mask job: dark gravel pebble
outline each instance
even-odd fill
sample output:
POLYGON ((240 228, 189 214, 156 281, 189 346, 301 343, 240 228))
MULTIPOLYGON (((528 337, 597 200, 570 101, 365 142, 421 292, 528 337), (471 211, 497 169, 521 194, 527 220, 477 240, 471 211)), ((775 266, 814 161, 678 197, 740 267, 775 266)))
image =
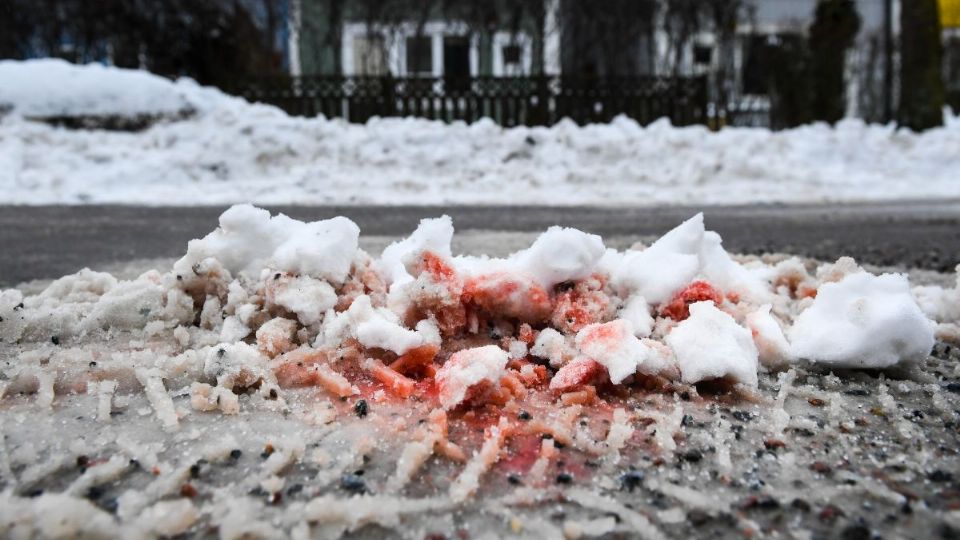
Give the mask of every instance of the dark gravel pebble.
POLYGON ((363 418, 368 415, 369 409, 368 405, 365 399, 361 399, 356 402, 354 406, 354 410, 358 417, 363 418))
POLYGON ((636 488, 641 486, 645 477, 644 473, 640 471, 632 470, 620 475, 620 481, 621 489, 625 489, 632 492, 636 488))
POLYGON ((361 476, 351 473, 341 475, 340 484, 340 488, 346 491, 359 494, 367 491, 367 487, 364 480, 361 476))
POLYGON ((845 540, 869 540, 871 537, 871 531, 866 525, 857 523, 849 525, 842 530, 841 537, 845 540))
POLYGON ((927 475, 928 479, 933 482, 949 482, 953 480, 953 476, 950 472, 944 471, 940 469, 936 469, 927 475))

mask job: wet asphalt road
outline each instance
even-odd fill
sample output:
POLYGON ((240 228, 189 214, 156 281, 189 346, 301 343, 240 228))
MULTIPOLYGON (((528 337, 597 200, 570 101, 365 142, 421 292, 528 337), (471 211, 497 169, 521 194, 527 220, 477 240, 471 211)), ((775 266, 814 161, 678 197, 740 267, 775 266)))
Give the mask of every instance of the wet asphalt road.
MULTIPOLYGON (((645 236, 661 234, 697 212, 704 210, 708 228, 720 232, 729 251, 751 253, 778 251, 832 260, 841 255, 851 255, 861 262, 880 265, 903 265, 949 272, 960 262, 960 199, 940 202, 904 202, 850 205, 771 205, 731 207, 599 208, 511 207, 269 207, 296 218, 315 220, 344 214, 357 222, 364 235, 404 235, 413 229, 421 218, 450 214, 458 230, 537 231, 556 224, 580 228, 604 236, 645 236)), ((44 206, 0 206, 0 286, 8 286, 25 281, 57 277, 83 268, 144 258, 175 257, 183 253, 188 240, 211 232, 223 207, 44 206)))

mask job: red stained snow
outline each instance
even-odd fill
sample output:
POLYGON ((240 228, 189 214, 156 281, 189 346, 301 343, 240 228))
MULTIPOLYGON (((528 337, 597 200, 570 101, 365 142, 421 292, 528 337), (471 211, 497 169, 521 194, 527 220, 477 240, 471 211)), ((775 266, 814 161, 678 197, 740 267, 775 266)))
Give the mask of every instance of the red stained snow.
POLYGON ((552 310, 552 305, 549 293, 530 276, 519 274, 508 274, 504 272, 497 272, 468 279, 465 283, 462 298, 463 303, 490 314, 495 314, 500 317, 515 318, 525 322, 540 322, 547 319, 552 310))
POLYGON ((715 305, 719 307, 723 301, 723 295, 711 285, 704 281, 695 281, 677 294, 671 301, 660 308, 660 315, 678 321, 682 321, 689 317, 689 305, 701 301, 713 301, 715 305))
POLYGON ((572 361, 561 368, 554 376, 550 384, 550 390, 564 391, 577 388, 591 383, 600 378, 606 374, 606 368, 594 360, 587 358, 580 358, 572 361))

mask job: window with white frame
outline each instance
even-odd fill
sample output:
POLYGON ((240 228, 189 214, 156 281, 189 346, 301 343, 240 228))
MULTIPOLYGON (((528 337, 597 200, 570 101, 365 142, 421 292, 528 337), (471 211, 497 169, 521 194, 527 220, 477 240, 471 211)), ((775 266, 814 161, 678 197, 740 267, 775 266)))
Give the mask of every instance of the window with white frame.
POLYGON ((447 73, 453 77, 476 76, 479 68, 479 41, 476 36, 468 33, 466 25, 455 22, 432 21, 422 25, 411 23, 396 25, 369 25, 365 23, 345 23, 343 30, 341 57, 344 75, 350 75, 391 73, 401 76, 441 76, 447 73), (381 43, 379 56, 371 50, 381 43))

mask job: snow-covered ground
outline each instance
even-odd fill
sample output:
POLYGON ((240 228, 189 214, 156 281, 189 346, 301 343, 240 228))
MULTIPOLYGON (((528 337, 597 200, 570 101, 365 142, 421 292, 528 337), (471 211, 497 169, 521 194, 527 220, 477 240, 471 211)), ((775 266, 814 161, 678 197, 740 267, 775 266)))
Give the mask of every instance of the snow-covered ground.
POLYGON ((731 256, 698 213, 652 243, 616 250, 600 236, 553 226, 514 253, 457 254, 451 217, 424 219, 411 234, 370 252, 361 247, 360 227, 345 217, 306 223, 243 204, 223 212, 216 230, 187 244, 183 257, 128 279, 86 269, 53 281, 42 290, 0 289, 0 538, 61 538, 253 537, 262 538, 426 538, 438 531, 489 531, 491 538, 583 538, 615 535, 648 539, 700 537, 709 511, 728 515, 708 525, 739 535, 780 527, 789 507, 792 531, 820 530, 831 514, 858 521, 868 502, 873 515, 907 515, 889 524, 895 537, 933 537, 932 528, 958 519, 939 503, 958 469, 956 419, 960 333, 960 286, 911 286, 905 273, 873 274, 846 256, 828 264, 783 255, 731 256))
POLYGON ((143 73, 96 66, 76 67, 59 61, 0 62, 0 111, 7 105, 13 109, 0 119, 0 204, 102 203, 195 205, 246 202, 265 204, 500 204, 599 205, 715 204, 932 199, 960 196, 960 121, 949 115, 947 127, 916 134, 850 119, 835 126, 815 125, 780 132, 740 128, 713 133, 702 127, 674 128, 665 119, 644 127, 624 117, 609 124, 580 127, 567 121, 550 128, 501 128, 489 121, 452 125, 416 119, 375 119, 362 126, 336 120, 294 118, 273 107, 248 103, 186 80, 171 82, 143 73), (52 127, 28 118, 69 115, 173 114, 195 110, 189 119, 160 123, 141 133, 70 130, 52 127))

